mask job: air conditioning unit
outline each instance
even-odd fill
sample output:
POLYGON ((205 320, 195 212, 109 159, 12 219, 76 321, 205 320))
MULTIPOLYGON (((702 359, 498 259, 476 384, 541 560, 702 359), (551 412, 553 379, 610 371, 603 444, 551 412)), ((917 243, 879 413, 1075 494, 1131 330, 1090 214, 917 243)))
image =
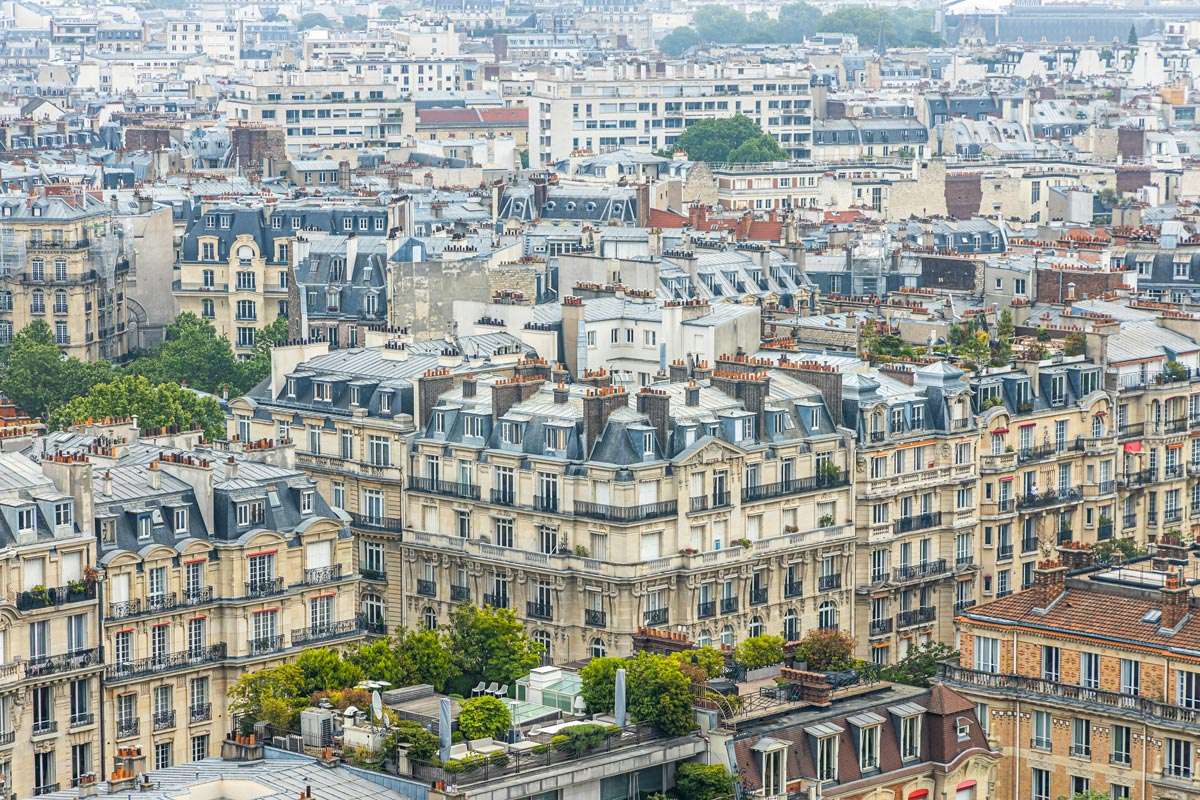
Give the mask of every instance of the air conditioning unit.
POLYGON ((329 709, 321 709, 311 708, 301 712, 301 734, 304 746, 321 747, 326 747, 332 744, 334 729, 333 711, 329 709))

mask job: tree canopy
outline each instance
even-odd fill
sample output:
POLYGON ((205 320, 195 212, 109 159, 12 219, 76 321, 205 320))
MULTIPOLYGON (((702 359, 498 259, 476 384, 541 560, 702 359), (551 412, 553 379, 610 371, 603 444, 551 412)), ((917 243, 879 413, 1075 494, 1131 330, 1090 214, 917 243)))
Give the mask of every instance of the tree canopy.
POLYGON ((447 642, 458 675, 450 683, 465 694, 480 681, 511 684, 541 662, 541 650, 526 634, 522 624, 511 609, 483 608, 463 604, 453 610, 447 636, 447 642))
POLYGON ((126 375, 104 383, 93 385, 87 392, 54 409, 49 418, 51 427, 61 429, 90 419, 115 418, 136 416, 140 428, 176 428, 180 430, 203 430, 208 438, 216 439, 223 437, 225 432, 225 417, 220 405, 213 397, 199 394, 176 383, 152 383, 144 376, 126 375))
POLYGON ((660 40, 658 46, 660 51, 664 54, 671 57, 677 57, 702 41, 700 36, 694 28, 683 26, 676 28, 660 40))
POLYGON ((675 146, 687 152, 689 158, 696 161, 717 162, 756 162, 776 160, 786 160, 787 156, 772 137, 763 133, 757 124, 744 115, 739 114, 729 118, 704 120, 689 126, 676 142, 675 146))
POLYGON ((613 709, 616 672, 623 667, 627 673, 627 710, 634 720, 650 723, 667 735, 678 735, 693 729, 695 725, 692 713, 692 681, 681 666, 684 661, 690 664, 687 652, 666 656, 642 652, 631 658, 623 659, 613 657, 594 659, 580 672, 581 692, 590 713, 608 712, 613 709))
POLYGON ((113 368, 107 362, 89 363, 64 356, 55 342, 53 333, 45 322, 37 320, 18 332, 0 356, 0 389, 17 407, 34 416, 45 417, 72 398, 84 395, 95 385, 112 378, 113 368))

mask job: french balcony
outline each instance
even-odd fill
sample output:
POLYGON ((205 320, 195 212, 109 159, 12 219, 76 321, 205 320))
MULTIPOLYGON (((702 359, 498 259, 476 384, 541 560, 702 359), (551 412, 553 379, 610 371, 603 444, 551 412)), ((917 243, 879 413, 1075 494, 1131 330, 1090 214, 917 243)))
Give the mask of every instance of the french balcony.
POLYGON ((342 578, 342 564, 334 564, 329 566, 306 569, 304 573, 304 577, 303 584, 307 586, 316 586, 325 584, 339 582, 342 578))
POLYGON ((260 656, 281 651, 283 648, 283 635, 275 635, 250 639, 248 643, 248 651, 250 656, 260 656))
POLYGON ((31 590, 19 592, 16 599, 16 606, 19 611, 30 611, 72 603, 94 600, 96 596, 95 582, 80 582, 80 583, 56 587, 35 587, 31 590))
POLYGON ((675 499, 653 503, 629 506, 617 506, 577 500, 574 504, 574 513, 578 517, 616 523, 631 523, 676 515, 678 506, 675 499))
POLYGON ((932 561, 928 561, 913 565, 902 565, 894 569, 893 578, 895 582, 903 582, 928 578, 948 573, 947 563, 945 559, 937 559, 932 561))
POLYGON ((212 717, 212 707, 211 703, 206 702, 204 703, 197 703, 190 706, 188 712, 189 724, 197 724, 211 721, 212 717))
POLYGON ((403 527, 401 518, 380 516, 371 514, 364 514, 356 512, 348 512, 353 527, 372 532, 402 533, 403 527))
POLYGON ((213 589, 210 585, 203 587, 194 587, 185 589, 180 600, 183 606, 196 606, 206 604, 213 601, 213 589))
POLYGON ((226 657, 226 643, 220 643, 211 646, 191 649, 171 654, 167 654, 130 661, 118 662, 108 665, 105 670, 105 679, 110 682, 121 681, 178 670, 221 661, 226 657))
POLYGON ((537 619, 549 621, 553 619, 553 604, 529 601, 526 608, 527 616, 532 619, 537 619))
POLYGON ((818 577, 818 589, 823 592, 840 589, 842 585, 842 577, 840 573, 837 574, 823 575, 818 577))
POLYGON ((509 595, 484 593, 483 597, 484 605, 499 609, 509 608, 509 595))
POLYGON ((362 578, 369 581, 380 582, 386 581, 386 575, 385 571, 362 567, 359 571, 362 578))
POLYGON ((1011 560, 1013 556, 1013 546, 1010 544, 1002 544, 997 547, 997 561, 1011 560))
POLYGON ((157 732, 169 729, 174 728, 176 724, 176 711, 172 709, 170 710, 157 712, 153 714, 152 722, 154 731, 157 732))
POLYGON ((772 483, 744 487, 742 491, 742 502, 747 503, 776 498, 841 487, 849 484, 849 474, 846 469, 835 473, 822 474, 803 478, 794 478, 772 483))
POLYGON ((299 646, 342 638, 360 633, 361 629, 357 619, 348 619, 293 629, 291 633, 291 640, 292 646, 299 646))
POLYGON ((954 606, 955 614, 960 613, 976 605, 976 599, 969 599, 959 600, 955 602, 954 606))
POLYGON ((116 725, 116 738, 119 739, 131 738, 139 735, 140 726, 137 718, 131 719, 118 719, 116 725))
POLYGON ((941 523, 941 512, 931 512, 902 518, 893 523, 893 529, 895 534, 900 534, 917 531, 939 526, 941 523))
POLYGON ((870 621, 869 632, 869 636, 880 636, 890 634, 893 629, 893 621, 891 617, 884 619, 874 619, 870 621))
POLYGON ((723 614, 734 613, 738 611, 739 607, 739 602, 737 597, 724 597, 720 599, 720 612, 723 614))
POLYGON ((934 621, 936 617, 936 609, 933 607, 923 607, 900 612, 897 616, 896 619, 897 628, 901 628, 930 623, 934 621))
POLYGON ((762 605, 768 602, 768 591, 767 587, 751 587, 750 592, 750 605, 753 606, 762 605))
POLYGON ((43 720, 35 720, 32 724, 32 736, 41 736, 56 733, 58 729, 57 721, 52 719, 47 719, 43 720))
POLYGON ((69 716, 68 723, 68 728, 75 729, 92 725, 95 721, 95 714, 91 712, 80 712, 69 716))
POLYGON ((790 581, 784 583, 784 597, 789 598, 800 597, 803 593, 803 584, 799 581, 790 581))
POLYGON ((248 581, 245 584, 245 598, 262 598, 274 596, 281 594, 286 590, 284 579, 281 576, 276 578, 263 579, 248 581))
POLYGON ((452 602, 470 602, 470 589, 466 586, 450 585, 450 598, 452 602))
POLYGON ((1018 499, 1018 508, 1024 509, 1041 508, 1057 505, 1078 502, 1082 497, 1080 490, 1075 488, 1063 488, 1039 493, 1028 493, 1018 499))
POLYGON ((643 623, 645 627, 658 627, 668 624, 669 614, 667 608, 659 608, 645 611, 643 615, 643 623))
POLYGON ((606 628, 606 612, 598 609, 585 609, 584 613, 585 625, 589 627, 598 628, 606 628))
POLYGON ((421 596, 426 597, 433 598, 437 596, 437 586, 436 581, 424 579, 418 579, 416 582, 416 593, 421 596))
POLYGON ((697 604, 697 619, 706 619, 714 617, 716 614, 716 601, 702 601, 697 604))
POLYGON ((26 662, 25 673, 27 678, 39 678, 102 665, 102 648, 95 647, 53 656, 33 657, 26 662))
POLYGON ((468 483, 449 481, 445 481, 434 478, 410 476, 408 480, 408 487, 409 491, 443 496, 469 500, 479 500, 481 496, 480 486, 468 483))

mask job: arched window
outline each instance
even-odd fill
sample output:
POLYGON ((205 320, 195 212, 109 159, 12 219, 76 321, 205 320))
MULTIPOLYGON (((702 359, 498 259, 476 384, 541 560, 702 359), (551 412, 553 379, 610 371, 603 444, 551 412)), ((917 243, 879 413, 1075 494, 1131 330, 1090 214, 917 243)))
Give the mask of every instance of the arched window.
POLYGON ((726 624, 721 633, 721 645, 732 647, 735 641, 734 632, 732 626, 726 624))
POLYGON ((750 620, 749 631, 749 637, 755 637, 763 635, 763 622, 760 616, 755 616, 750 620))
POLYGON ((362 603, 362 611, 365 619, 368 623, 375 624, 382 624, 384 616, 384 606, 382 598, 377 594, 371 593, 363 594, 362 603))
POLYGON ((707 629, 702 629, 699 634, 697 640, 697 645, 700 647, 710 647, 712 644, 712 633, 707 629))
POLYGON ((602 658, 606 656, 606 648, 603 642, 600 638, 594 638, 591 642, 591 656, 594 658, 602 658))
POLYGON ((818 617, 819 627, 824 630, 836 630, 838 627, 838 609, 835 602, 827 600, 821 603, 818 610, 818 617))
POLYGON ((548 632, 539 630, 532 633, 532 639, 539 647, 542 651, 543 655, 543 663, 549 663, 552 655, 551 642, 551 638, 548 632))
POLYGON ((790 609, 785 612, 783 620, 783 638, 787 641, 799 641, 798 617, 794 609, 790 609))
POLYGON ((1097 438, 1102 437, 1104 433, 1103 417, 1098 414, 1092 417, 1092 437, 1097 438))
POLYGON ((432 607, 426 607, 424 610, 422 615, 424 627, 428 630, 435 630, 438 622, 437 613, 432 607))

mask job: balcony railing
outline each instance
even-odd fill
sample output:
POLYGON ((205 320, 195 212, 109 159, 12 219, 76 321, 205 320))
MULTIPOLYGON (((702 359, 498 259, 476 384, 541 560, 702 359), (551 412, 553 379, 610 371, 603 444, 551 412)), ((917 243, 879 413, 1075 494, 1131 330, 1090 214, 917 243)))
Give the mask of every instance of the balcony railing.
POLYGON ((360 570, 360 574, 364 579, 372 581, 386 581, 386 574, 383 570, 378 570, 362 567, 360 570))
POLYGON ((437 593, 437 586, 436 581, 424 579, 418 579, 416 582, 416 591, 418 595, 426 597, 436 597, 437 593))
POLYGON ((247 598, 259 598, 268 597, 280 594, 285 591, 285 583, 282 577, 275 578, 247 581, 245 585, 247 598))
POLYGON ((716 615, 716 601, 702 601, 697 603, 697 617, 700 619, 705 619, 713 617, 716 615))
POLYGON ((293 629, 291 633, 291 644, 295 646, 341 638, 361 631, 357 618, 331 622, 293 629))
POLYGON ((902 565, 894 569, 893 577, 896 582, 901 582, 943 574, 948 571, 945 558, 912 565, 902 565))
POLYGON ((141 613, 141 604, 140 600, 117 601, 109 604, 109 612, 106 618, 109 620, 118 620, 136 616, 141 613))
POLYGON ((514 489, 498 488, 493 488, 490 493, 491 503, 508 506, 516 506, 516 493, 514 489))
POLYGON ((306 569, 304 575, 304 585, 313 586, 336 582, 342 579, 342 564, 334 564, 329 566, 306 569))
POLYGON ((997 546, 997 560, 1010 560, 1013 555, 1013 544, 1002 544, 997 546))
POLYGON ((184 606, 193 606, 205 604, 211 602, 213 598, 213 589, 210 585, 205 587, 196 587, 185 589, 182 595, 181 601, 184 606))
POLYGON ((884 619, 875 619, 870 621, 869 632, 870 636, 877 636, 891 633, 893 629, 893 621, 891 617, 884 619))
POLYGON ((32 735, 36 736, 56 733, 58 729, 57 721, 52 719, 36 720, 32 722, 32 735))
POLYGON ((585 609, 584 613, 585 625, 591 627, 602 628, 606 627, 606 611, 595 609, 585 609))
POLYGON ((849 474, 847 470, 843 470, 836 474, 831 473, 802 478, 795 478, 768 484, 757 485, 744 487, 742 491, 742 502, 751 502, 815 491, 819 491, 849 485, 849 474))
POLYGON ((139 735, 140 724, 136 717, 131 719, 118 719, 116 725, 116 738, 120 739, 133 737, 139 735))
POLYGON ((1120 439, 1135 438, 1141 438, 1144 434, 1145 427, 1144 423, 1128 424, 1120 425, 1118 429, 1118 436, 1120 439))
POLYGON ((408 487, 410 491, 432 494, 471 500, 479 500, 481 496, 480 486, 462 482, 445 481, 434 478, 410 476, 408 480, 408 487))
POLYGON ((549 620, 553 620, 553 608, 551 603, 545 603, 528 601, 526 610, 527 616, 534 619, 549 620))
POLYGON ((1125 473, 1118 478, 1118 485, 1124 487, 1135 487, 1157 482, 1157 469, 1146 468, 1138 471, 1125 473))
POLYGON ((1051 490, 1041 493, 1029 493, 1019 498, 1018 503, 1018 508, 1037 508, 1066 503, 1076 502, 1081 499, 1082 495, 1079 489, 1073 488, 1062 488, 1064 489, 1051 490))
POLYGON ((737 612, 739 608, 739 601, 737 597, 731 597, 722 597, 720 600, 720 611, 722 614, 733 613, 737 612))
POLYGON ((896 521, 893 525, 894 533, 901 534, 925 529, 937 526, 941 524, 941 512, 931 512, 902 518, 896 521))
POLYGON ((1075 743, 1071 743, 1069 751, 1071 756, 1082 758, 1091 758, 1091 746, 1087 744, 1075 743))
POLYGON ((212 717, 212 707, 211 703, 206 702, 204 703, 198 703, 190 705, 188 713, 189 724, 196 724, 210 721, 212 717))
POLYGON ((992 691, 1025 698, 1035 696, 1042 700, 1066 701, 1065 705, 1091 705, 1111 709, 1149 721, 1176 723, 1191 729, 1200 724, 1200 708, 1195 709, 1159 702, 1136 695, 1086 688, 1077 685, 1033 677, 980 671, 950 663, 941 663, 938 668, 941 676, 953 689, 955 684, 985 691, 992 691))
POLYGON ((1163 767, 1162 776, 1169 779, 1184 779, 1189 780, 1192 778, 1193 772, 1191 765, 1187 764, 1168 764, 1163 767))
POLYGON ((401 518, 379 516, 354 512, 348 512, 351 519, 352 526, 366 530, 381 532, 401 533, 403 529, 401 518))
POLYGON ((549 495, 535 495, 533 501, 533 508, 535 511, 549 513, 558 513, 560 508, 560 498, 556 495, 551 494, 549 495))
POLYGON ((897 627, 899 628, 928 623, 934 621, 936 617, 936 609, 933 607, 922 607, 907 611, 903 611, 898 614, 896 619, 897 627))
POLYGON ((77 728, 92 725, 95 721, 95 714, 91 712, 81 712, 70 715, 68 721, 69 728, 77 728))
POLYGON ((100 665, 102 661, 102 647, 90 648, 53 656, 31 658, 26 662, 25 673, 27 678, 37 678, 100 665))
POLYGON ((842 577, 839 572, 838 574, 823 575, 818 577, 818 587, 819 591, 828 591, 841 588, 842 582, 842 577))
POLYGON ((1103 522, 1098 524, 1097 535, 1098 540, 1106 540, 1112 538, 1114 531, 1113 522, 1103 522))
POLYGON ((689 507, 690 512, 700 512, 723 507, 730 505, 730 494, 727 490, 721 492, 714 492, 708 495, 696 496, 690 498, 689 507))
POLYGON ((643 624, 647 627, 656 627, 668 624, 669 615, 667 608, 659 608, 645 611, 643 615, 643 624))
POLYGON ((146 598, 146 612, 152 614, 171 610, 177 607, 178 603, 176 594, 173 592, 151 595, 146 598))
POLYGON ((750 592, 750 603, 752 606, 765 604, 768 599, 768 591, 767 587, 751 587, 750 592))
POLYGON ((85 582, 80 585, 71 585, 55 587, 44 587, 18 593, 16 600, 16 608, 21 611, 28 611, 71 603, 93 600, 96 596, 96 588, 94 583, 85 582))
POLYGON ((954 607, 955 613, 960 613, 976 605, 976 600, 972 598, 972 599, 959 600, 955 602, 954 607))
POLYGON ((359 629, 369 634, 384 635, 387 633, 387 627, 385 622, 381 619, 374 616, 369 616, 361 613, 357 618, 359 629))
POLYGON ((574 512, 576 516, 610 522, 628 523, 675 515, 678 507, 675 499, 653 503, 629 506, 617 506, 577 500, 574 504, 574 512))
POLYGON ((162 711, 154 713, 153 718, 153 730, 157 732, 175 727, 176 721, 176 711, 172 709, 167 711, 162 711))
POLYGON ((454 602, 468 602, 470 599, 470 588, 466 586, 452 585, 450 587, 450 599, 454 602))
POLYGON ((226 643, 219 643, 208 647, 191 649, 176 653, 150 657, 137 660, 113 663, 106 667, 105 676, 108 681, 125 680, 220 661, 226 657, 226 643))
POLYGON ((283 649, 283 635, 269 636, 250 639, 248 643, 248 650, 250 655, 255 656, 263 655, 279 651, 283 649))
POLYGON ((803 584, 799 581, 790 581, 784 583, 784 598, 792 598, 802 596, 803 592, 803 584))
POLYGON ((509 599, 508 595, 484 593, 483 597, 484 605, 499 609, 509 608, 509 599))

